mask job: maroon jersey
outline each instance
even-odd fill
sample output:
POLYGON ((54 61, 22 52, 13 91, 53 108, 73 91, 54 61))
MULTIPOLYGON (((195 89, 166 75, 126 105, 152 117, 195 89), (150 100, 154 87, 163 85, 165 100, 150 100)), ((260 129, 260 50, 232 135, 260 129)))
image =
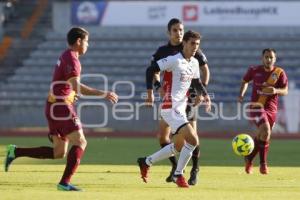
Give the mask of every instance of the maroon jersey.
POLYGON ((69 49, 62 53, 55 67, 52 80, 51 87, 45 109, 45 113, 48 121, 49 131, 50 129, 50 135, 56 135, 63 138, 68 134, 76 130, 81 129, 81 124, 74 107, 73 102, 74 104, 75 91, 71 87, 67 80, 73 77, 79 77, 81 72, 81 65, 76 53, 69 49))
POLYGON ((55 96, 65 96, 65 97, 71 94, 72 90, 70 84, 66 84, 67 80, 73 77, 77 77, 80 76, 81 70, 81 65, 76 53, 69 49, 65 51, 64 51, 60 57, 55 67, 55 68, 52 81, 52 91, 55 96))
MULTIPOLYGON (((275 72, 276 67, 271 71, 267 71, 263 68, 265 67, 261 65, 259 66, 254 66, 249 68, 247 72, 243 78, 244 81, 247 82, 253 81, 253 85, 252 92, 251 102, 258 102, 261 93, 266 86, 272 86, 267 84, 268 80, 269 79, 271 78, 277 81, 275 83, 272 87, 278 88, 282 88, 286 87, 288 83, 288 79, 283 69, 279 75, 275 72)), ((264 104, 264 109, 267 111, 271 112, 275 112, 277 111, 278 101, 278 95, 268 95, 264 104)))

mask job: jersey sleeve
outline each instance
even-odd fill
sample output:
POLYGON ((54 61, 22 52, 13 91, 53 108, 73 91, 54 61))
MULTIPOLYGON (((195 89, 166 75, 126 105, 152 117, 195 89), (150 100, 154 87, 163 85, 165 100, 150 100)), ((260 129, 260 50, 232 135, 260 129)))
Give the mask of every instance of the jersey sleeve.
POLYGON ((78 59, 73 57, 70 57, 69 61, 68 59, 68 63, 65 70, 65 79, 67 80, 73 77, 79 77, 81 72, 81 65, 78 59))
POLYGON ((157 61, 157 63, 161 71, 172 71, 172 70, 174 67, 177 61, 176 56, 169 56, 165 58, 163 58, 157 61))
POLYGON ((199 66, 204 66, 202 65, 208 64, 208 61, 205 55, 202 51, 198 50, 200 51, 197 51, 194 57, 198 60, 199 64, 199 66))
POLYGON ((153 63, 158 61, 159 60, 163 58, 162 54, 163 56, 163 47, 159 47, 156 51, 152 56, 151 60, 151 64, 153 64, 153 63))
POLYGON ((278 80, 277 83, 277 87, 279 88, 283 88, 287 86, 288 84, 288 79, 286 74, 284 70, 280 75, 278 80))
POLYGON ((160 48, 158 49, 157 50, 152 56, 152 61, 156 62, 157 61, 160 59, 160 48))
POLYGON ((253 79, 253 75, 254 71, 253 67, 250 67, 246 73, 243 78, 243 81, 248 82, 252 81, 253 79))
POLYGON ((195 70, 193 75, 193 79, 197 79, 200 78, 199 62, 198 63, 197 58, 194 63, 194 66, 193 66, 195 70))

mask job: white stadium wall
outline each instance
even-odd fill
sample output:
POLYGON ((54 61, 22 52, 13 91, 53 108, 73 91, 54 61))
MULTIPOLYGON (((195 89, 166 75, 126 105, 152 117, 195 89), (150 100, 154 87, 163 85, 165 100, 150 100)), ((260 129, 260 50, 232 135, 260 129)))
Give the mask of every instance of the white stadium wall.
POLYGON ((107 2, 99 1, 74 1, 66 3, 60 2, 54 3, 53 27, 56 32, 60 32, 72 26, 76 25, 87 26, 91 29, 95 29, 100 27, 121 26, 134 26, 138 27, 157 26, 165 26, 169 19, 174 17, 179 18, 188 26, 214 27, 215 26, 221 27, 232 26, 242 27, 269 26, 276 27, 281 26, 296 27, 300 27, 300 2, 289 2, 281 1, 271 2, 267 1, 263 2, 243 1, 222 2, 214 1, 210 2, 180 1, 173 2, 169 1, 164 2, 158 1, 149 1, 145 2, 139 1, 128 1, 124 2, 120 1, 107 2))

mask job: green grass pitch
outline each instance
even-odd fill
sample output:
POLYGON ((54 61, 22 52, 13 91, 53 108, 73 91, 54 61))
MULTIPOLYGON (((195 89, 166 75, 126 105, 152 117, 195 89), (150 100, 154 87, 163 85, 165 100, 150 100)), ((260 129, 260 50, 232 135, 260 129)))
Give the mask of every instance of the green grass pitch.
MULTIPOLYGON (((139 176, 139 172, 135 158, 153 153, 159 148, 158 141, 154 138, 135 139, 131 138, 88 138, 88 147, 77 173, 72 180, 73 184, 80 186, 85 192, 62 192, 56 190, 56 184, 59 180, 64 169, 65 160, 38 160, 26 158, 20 158, 13 163, 8 174, 0 170, 0 200, 18 199, 27 200, 44 199, 49 200, 68 199, 88 200, 92 199, 133 200, 178 200, 190 199, 211 200, 215 199, 230 200, 242 199, 253 200, 300 200, 300 142, 296 140, 273 140, 270 147, 269 161, 270 175, 259 175, 256 159, 255 172, 252 176, 244 173, 242 157, 238 157, 232 152, 230 140, 205 139, 201 140, 200 181, 198 185, 185 189, 177 188, 176 184, 164 182, 170 168, 167 161, 161 162, 151 168, 149 184, 143 183, 139 176)), ((0 137, 0 161, 2 166, 5 154, 5 145, 12 143, 21 146, 31 146, 50 145, 46 138, 14 138, 0 137)), ((189 177, 190 165, 185 171, 185 177, 189 177)))

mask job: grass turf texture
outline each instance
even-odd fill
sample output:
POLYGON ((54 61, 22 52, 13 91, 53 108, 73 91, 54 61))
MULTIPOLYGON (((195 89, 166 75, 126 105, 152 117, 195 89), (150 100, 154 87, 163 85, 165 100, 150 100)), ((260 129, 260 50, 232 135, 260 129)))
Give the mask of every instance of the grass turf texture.
MULTIPOLYGON (((0 199, 15 199, 30 200, 46 198, 59 199, 119 199, 137 200, 146 199, 170 199, 174 200, 179 199, 252 199, 259 200, 300 199, 300 174, 299 141, 283 140, 273 140, 270 147, 269 163, 270 167, 270 174, 266 176, 259 175, 257 163, 252 176, 244 173, 242 157, 235 156, 231 148, 231 140, 225 140, 205 139, 201 140, 201 156, 200 163, 201 167, 199 184, 188 189, 178 189, 174 183, 165 183, 165 178, 169 172, 168 161, 161 162, 151 168, 149 184, 142 183, 136 163, 136 157, 150 154, 159 148, 156 138, 139 139, 125 138, 114 139, 96 138, 88 138, 88 147, 77 173, 73 178, 71 182, 85 190, 81 193, 75 192, 62 192, 56 190, 56 185, 60 178, 64 169, 65 160, 39 160, 27 158, 18 158, 12 165, 9 173, 0 172, 0 199)), ((0 161, 2 166, 5 154, 5 146, 11 142, 20 146, 31 146, 50 145, 46 138, 10 138, 2 137, 0 141, 0 161)), ((189 165, 184 176, 189 177, 190 166, 189 165)))

